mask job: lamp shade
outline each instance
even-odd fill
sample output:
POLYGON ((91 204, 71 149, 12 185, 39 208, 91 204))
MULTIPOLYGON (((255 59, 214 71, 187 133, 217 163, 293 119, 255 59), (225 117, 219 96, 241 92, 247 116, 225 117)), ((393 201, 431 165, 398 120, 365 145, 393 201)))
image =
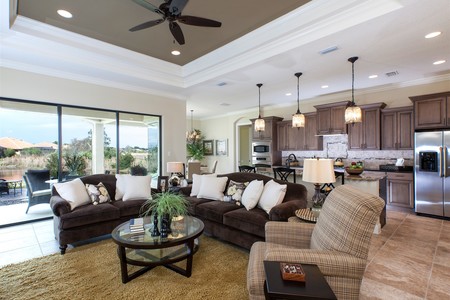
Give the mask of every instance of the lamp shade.
POLYGON ((265 129, 265 123, 264 119, 260 118, 259 118, 255 120, 255 131, 260 132, 260 131, 264 131, 265 129))
POLYGON ((305 127, 305 117, 304 115, 300 113, 297 113, 293 115, 292 120, 292 127, 296 128, 305 127))
POLYGON ((183 162, 167 162, 167 172, 170 173, 183 173, 184 171, 184 166, 183 162))
POLYGON ((334 172, 333 159, 305 159, 303 165, 303 171, 302 180, 306 182, 317 183, 331 183, 336 181, 334 172))
POLYGON ((348 124, 352 124, 360 122, 362 122, 362 112, 360 107, 351 105, 353 106, 351 106, 347 107, 345 111, 345 123, 348 124))

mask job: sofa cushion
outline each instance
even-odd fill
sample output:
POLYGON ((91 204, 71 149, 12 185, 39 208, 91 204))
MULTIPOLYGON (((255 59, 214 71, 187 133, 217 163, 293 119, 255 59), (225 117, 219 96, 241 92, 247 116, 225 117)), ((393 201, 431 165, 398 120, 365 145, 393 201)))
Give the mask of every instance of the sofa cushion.
POLYGON ((108 192, 106 188, 101 181, 100 183, 96 185, 92 184, 86 184, 85 186, 88 194, 93 204, 96 205, 103 203, 111 202, 111 199, 108 192))
POLYGON ((271 180, 265 184, 264 188, 258 203, 258 207, 264 209, 268 215, 273 207, 283 202, 284 197, 286 193, 287 185, 285 184, 279 184, 272 180, 271 180))
POLYGON ((242 197, 242 204, 244 205, 247 210, 249 210, 253 209, 257 205, 264 188, 264 184, 262 180, 252 180, 245 190, 242 197))
POLYGON ((243 194, 246 188, 249 184, 249 182, 236 182, 232 180, 230 180, 226 191, 226 196, 230 197, 230 200, 235 201, 241 202, 243 194))
POLYGON ((129 174, 116 174, 115 176, 117 180, 116 183, 115 196, 115 200, 120 200, 123 198, 125 191, 126 187, 126 183, 125 181, 126 177, 132 176, 129 174))
POLYGON ((203 203, 196 206, 196 215, 202 218, 210 220, 215 222, 222 223, 223 221, 223 215, 227 212, 234 210, 239 209, 239 207, 233 203, 220 201, 208 201, 210 202, 203 203))
POLYGON ((239 209, 228 212, 224 214, 223 219, 223 224, 236 229, 242 231, 262 237, 266 236, 265 235, 265 222, 269 221, 269 217, 265 211, 259 208, 255 208, 248 211, 244 208, 239 208, 239 209))
POLYGON ((199 198, 203 198, 213 200, 217 200, 222 201, 224 197, 224 192, 228 179, 227 177, 223 177, 217 178, 218 177, 205 176, 202 180, 199 192, 197 196, 199 198))
POLYGON ((203 178, 208 177, 217 177, 217 174, 208 174, 203 175, 193 174, 193 178, 192 187, 190 195, 191 197, 196 196, 197 196, 200 190, 202 183, 203 178))
POLYGON ((197 215, 196 207, 200 204, 212 201, 214 200, 202 199, 204 198, 190 197, 189 196, 184 198, 188 201, 188 210, 189 214, 194 215, 194 216, 197 215))
POLYGON ((147 176, 126 176, 123 178, 124 186, 125 187, 123 193, 122 201, 147 199, 151 198, 151 176, 149 175, 147 176))
POLYGON ((115 201, 111 203, 114 207, 118 208, 120 212, 120 217, 128 216, 132 216, 139 215, 142 206, 146 200, 144 199, 138 199, 140 200, 126 201, 115 201))
POLYGON ((55 183, 54 186, 59 195, 64 199, 69 202, 72 211, 77 207, 90 203, 91 203, 91 200, 82 181, 78 178, 74 179, 75 180, 59 183, 55 183))
POLYGON ((120 215, 119 209, 108 203, 100 205, 93 205, 90 203, 76 208, 70 213, 62 215, 60 219, 59 229, 66 230, 72 228, 91 224, 95 224, 107 221, 118 219, 120 215))

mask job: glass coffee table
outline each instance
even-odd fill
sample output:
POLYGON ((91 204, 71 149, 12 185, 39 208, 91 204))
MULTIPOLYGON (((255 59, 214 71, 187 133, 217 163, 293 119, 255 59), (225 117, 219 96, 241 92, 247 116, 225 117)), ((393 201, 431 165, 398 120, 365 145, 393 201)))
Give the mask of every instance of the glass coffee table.
POLYGON ((148 217, 144 218, 144 233, 130 233, 130 221, 126 222, 118 226, 113 230, 112 235, 113 240, 118 246, 118 254, 120 262, 122 282, 126 283, 152 269, 157 266, 163 266, 187 277, 191 276, 192 270, 193 256, 197 251, 199 247, 198 237, 203 233, 204 225, 202 221, 192 216, 185 216, 172 220, 171 227, 172 233, 169 234, 167 238, 154 237, 150 236, 153 229, 153 217, 148 217), (128 265, 142 266, 142 268, 130 274, 128 272, 128 265), (184 269, 173 264, 186 259, 186 268, 184 269))

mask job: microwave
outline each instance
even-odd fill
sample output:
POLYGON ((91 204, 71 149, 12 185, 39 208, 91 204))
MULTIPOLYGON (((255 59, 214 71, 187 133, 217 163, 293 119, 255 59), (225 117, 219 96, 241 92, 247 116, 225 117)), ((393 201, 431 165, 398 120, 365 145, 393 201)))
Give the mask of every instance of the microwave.
POLYGON ((270 156, 271 150, 271 142, 253 142, 252 145, 252 156, 270 156))

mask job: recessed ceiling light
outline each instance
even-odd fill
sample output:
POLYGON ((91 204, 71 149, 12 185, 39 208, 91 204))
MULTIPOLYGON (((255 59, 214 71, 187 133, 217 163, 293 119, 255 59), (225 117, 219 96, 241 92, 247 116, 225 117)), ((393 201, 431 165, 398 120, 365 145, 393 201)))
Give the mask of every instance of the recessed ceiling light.
POLYGON ((367 78, 373 79, 378 77, 378 75, 374 74, 375 75, 371 75, 367 78))
POLYGON ((171 53, 172 55, 177 56, 181 54, 181 52, 177 50, 173 50, 171 53))
POLYGON ((426 35, 425 38, 430 39, 428 38, 433 38, 438 36, 442 33, 438 31, 436 32, 432 32, 426 35))
POLYGON ((71 18, 74 16, 68 11, 64 10, 60 9, 61 10, 57 10, 57 13, 61 16, 65 18, 71 18))
POLYGON ((291 94, 293 93, 287 93, 284 95, 289 96, 293 95, 291 94))
POLYGON ((330 86, 326 85, 322 85, 321 88, 324 89, 328 88, 330 86))
POLYGON ((446 62, 446 60, 439 60, 437 61, 436 61, 432 64, 437 65, 442 64, 446 62))

